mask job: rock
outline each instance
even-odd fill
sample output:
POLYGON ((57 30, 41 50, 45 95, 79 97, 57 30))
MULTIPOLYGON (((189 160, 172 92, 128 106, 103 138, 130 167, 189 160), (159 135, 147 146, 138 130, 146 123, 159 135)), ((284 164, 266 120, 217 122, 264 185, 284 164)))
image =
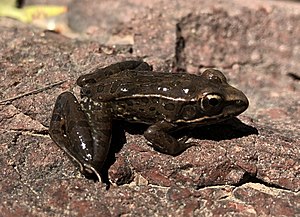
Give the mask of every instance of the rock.
POLYGON ((256 1, 222 1, 214 2, 198 0, 176 2, 165 0, 146 1, 126 0, 118 2, 85 0, 76 2, 62 1, 69 4, 68 25, 77 31, 77 39, 72 39, 60 34, 46 31, 5 18, 0 18, 0 45, 1 49, 0 62, 0 99, 17 98, 0 104, 0 160, 1 164, 0 185, 2 202, 0 208, 1 216, 96 216, 117 216, 121 215, 140 216, 219 216, 223 215, 254 216, 300 216, 300 174, 300 127, 299 123, 300 103, 299 63, 300 53, 300 6, 298 2, 256 1), (96 67, 104 66, 121 60, 142 58, 152 64, 155 70, 163 70, 176 73, 182 71, 195 74, 201 73, 207 67, 217 68, 224 72, 230 83, 244 91, 250 102, 250 108, 239 117, 220 124, 196 128, 192 131, 190 141, 197 144, 176 157, 162 154, 153 150, 138 130, 126 129, 126 143, 121 135, 114 136, 105 175, 111 182, 110 186, 85 178, 49 137, 47 131, 54 102, 59 93, 70 90, 79 96, 79 89, 75 84, 77 77, 96 67), (59 85, 50 85, 62 81, 59 85))

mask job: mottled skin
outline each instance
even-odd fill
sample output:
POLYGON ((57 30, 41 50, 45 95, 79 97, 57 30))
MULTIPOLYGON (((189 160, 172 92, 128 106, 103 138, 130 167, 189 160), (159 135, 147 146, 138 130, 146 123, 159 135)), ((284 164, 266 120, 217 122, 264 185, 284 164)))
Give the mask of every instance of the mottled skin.
POLYGON ((221 72, 213 69, 208 69, 199 76, 182 73, 171 73, 153 72, 151 67, 147 63, 140 61, 126 61, 95 70, 91 73, 78 78, 77 83, 81 88, 81 100, 80 104, 71 92, 63 92, 57 99, 50 124, 49 132, 52 138, 80 167, 80 171, 84 174, 96 174, 100 180, 99 174, 107 156, 110 144, 112 127, 112 121, 118 119, 131 122, 142 123, 150 125, 144 133, 145 138, 149 141, 153 147, 163 153, 177 155, 193 144, 181 140, 177 140, 169 133, 184 128, 216 123, 237 115, 246 110, 248 106, 248 100, 242 92, 229 85, 221 72))

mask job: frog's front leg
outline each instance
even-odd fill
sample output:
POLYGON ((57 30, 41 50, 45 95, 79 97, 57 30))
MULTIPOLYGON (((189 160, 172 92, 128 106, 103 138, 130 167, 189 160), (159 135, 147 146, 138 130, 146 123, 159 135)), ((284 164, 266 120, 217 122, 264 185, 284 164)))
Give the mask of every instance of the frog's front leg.
POLYGON ((173 155, 178 155, 189 147, 193 146, 195 144, 191 143, 186 143, 185 140, 178 140, 170 135, 169 132, 177 128, 177 126, 176 125, 165 121, 162 121, 150 126, 144 133, 145 138, 152 143, 151 146, 161 152, 166 154, 173 155))
POLYGON ((50 135, 57 145, 65 151, 80 167, 80 171, 85 175, 90 175, 94 174, 98 177, 99 181, 101 180, 100 176, 100 172, 107 155, 109 149, 111 132, 111 114, 105 106, 94 105, 90 105, 91 112, 87 115, 73 94, 69 92, 65 92, 58 97, 54 108, 50 125, 49 130, 50 135))

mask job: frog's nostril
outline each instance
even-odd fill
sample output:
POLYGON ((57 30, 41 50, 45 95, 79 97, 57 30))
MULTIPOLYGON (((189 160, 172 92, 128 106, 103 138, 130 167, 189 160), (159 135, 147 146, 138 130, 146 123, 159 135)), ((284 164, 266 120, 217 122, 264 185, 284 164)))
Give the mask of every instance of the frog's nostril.
POLYGON ((246 107, 248 107, 248 105, 247 101, 240 100, 236 100, 235 103, 235 105, 241 108, 246 107))
POLYGON ((242 112, 246 110, 247 109, 249 104, 248 101, 249 100, 236 100, 235 102, 235 106, 241 110, 242 112))
POLYGON ((234 102, 238 105, 241 105, 245 103, 241 100, 237 100, 234 102))

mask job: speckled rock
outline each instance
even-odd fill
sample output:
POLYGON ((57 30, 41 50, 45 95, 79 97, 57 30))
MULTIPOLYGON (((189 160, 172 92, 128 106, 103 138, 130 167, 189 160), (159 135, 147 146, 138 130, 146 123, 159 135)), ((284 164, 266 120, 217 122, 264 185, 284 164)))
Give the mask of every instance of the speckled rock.
POLYGON ((113 3, 109 1, 67 1, 60 1, 70 6, 65 22, 75 31, 78 38, 68 38, 63 32, 59 34, 47 31, 6 18, 0 18, 0 114, 0 163, 2 171, 0 175, 0 216, 199 216, 300 216, 300 118, 300 73, 300 4, 295 2, 265 1, 222 1, 214 2, 201 0, 183 1, 156 0, 152 1, 126 0, 113 3), (245 92, 250 102, 250 108, 239 117, 220 124, 197 128, 192 131, 190 141, 197 144, 174 158, 154 151, 137 129, 126 129, 126 133, 115 134, 106 168, 107 178, 112 182, 110 186, 85 178, 50 138, 47 130, 55 100, 59 93, 69 90, 78 95, 80 89, 75 86, 76 78, 95 67, 103 66, 126 59, 143 59, 152 64, 155 70, 163 70, 175 73, 181 71, 198 74, 208 67, 218 68, 225 74, 232 84, 245 92))

